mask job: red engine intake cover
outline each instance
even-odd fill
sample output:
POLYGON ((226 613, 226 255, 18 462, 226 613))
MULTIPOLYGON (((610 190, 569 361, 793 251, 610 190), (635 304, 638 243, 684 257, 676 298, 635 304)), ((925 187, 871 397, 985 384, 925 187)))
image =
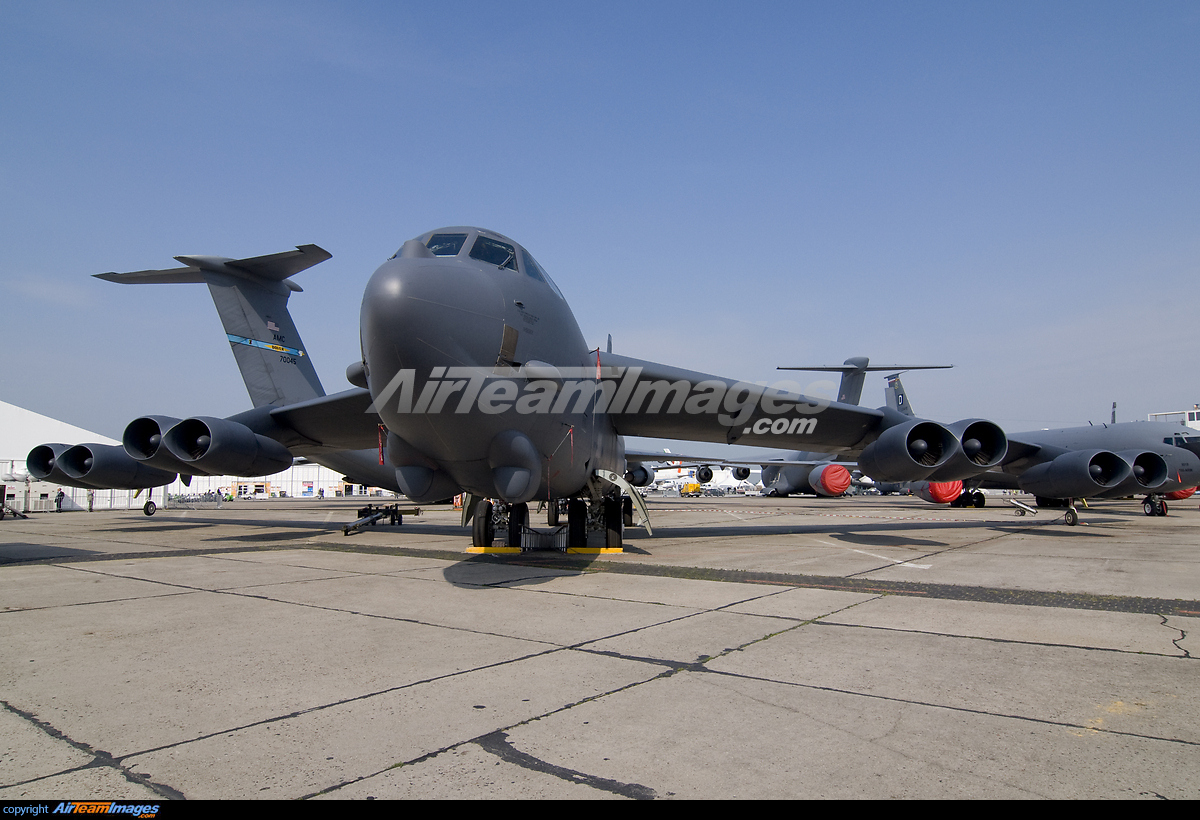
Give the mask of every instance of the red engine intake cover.
POLYGON ((931 503, 940 504, 947 504, 959 497, 963 489, 961 481, 953 481, 949 482, 929 482, 927 486, 927 497, 922 493, 922 497, 931 503))
POLYGON ((845 493, 851 485, 852 481, 850 472, 843 466, 836 464, 830 464, 822 470, 819 480, 820 485, 829 496, 839 496, 845 493))
POLYGON ((1168 493, 1163 497, 1169 500, 1180 501, 1189 498, 1197 492, 1197 488, 1192 488, 1179 490, 1168 493))

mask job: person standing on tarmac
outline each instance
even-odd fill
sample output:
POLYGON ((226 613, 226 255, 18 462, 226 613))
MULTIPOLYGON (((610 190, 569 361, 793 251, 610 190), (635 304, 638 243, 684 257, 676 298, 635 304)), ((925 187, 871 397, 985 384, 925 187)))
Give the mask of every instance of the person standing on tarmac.
POLYGON ((57 512, 61 513, 62 509, 62 504, 65 497, 65 494, 61 487, 59 488, 55 496, 56 513, 57 512))

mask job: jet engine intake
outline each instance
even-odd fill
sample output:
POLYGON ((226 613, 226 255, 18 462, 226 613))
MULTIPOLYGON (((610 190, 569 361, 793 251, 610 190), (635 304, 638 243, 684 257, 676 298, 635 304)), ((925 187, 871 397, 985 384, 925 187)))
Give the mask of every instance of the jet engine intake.
POLYGON ((1041 497, 1052 498, 1078 498, 1093 497, 1117 488, 1132 475, 1132 465, 1116 453, 1100 450, 1080 450, 1063 453, 1050 461, 1032 467, 1018 478, 1018 484, 1022 491, 1041 497))
POLYGON ((963 486, 960 480, 944 482, 937 482, 929 481, 916 483, 912 487, 913 494, 929 503, 938 504, 947 504, 958 498, 963 493, 963 486))
POLYGON ((992 422, 980 419, 966 419, 951 424, 948 428, 958 440, 955 450, 947 462, 930 476, 930 480, 936 482, 951 482, 978 475, 1000 464, 1007 452, 1007 437, 1001 428, 992 422))
POLYGON ((1165 459, 1159 454, 1149 451, 1131 451, 1123 451, 1117 454, 1127 462, 1130 468, 1129 476, 1116 487, 1102 494, 1107 497, 1115 497, 1153 491, 1168 481, 1168 469, 1165 459))
POLYGON ((698 483, 709 483, 713 478, 713 472, 710 466, 701 466, 696 471, 695 478, 698 483))
POLYGON ((655 471, 644 464, 639 463, 631 467, 625 474, 625 480, 634 487, 644 487, 652 485, 654 481, 655 471))
POLYGON ((745 481, 749 479, 751 472, 750 467, 735 467, 731 469, 732 476, 736 480, 741 481, 745 481))
POLYGON ((127 425, 122 436, 122 445, 125 451, 132 459, 145 465, 186 475, 209 475, 208 471, 199 469, 195 464, 183 461, 174 455, 163 443, 164 434, 182 420, 167 416, 151 415, 138 418, 127 425))
POLYGON ((277 441, 255 433, 244 425, 224 419, 209 417, 192 417, 172 426, 162 437, 168 451, 185 465, 211 475, 262 476, 282 471, 292 465, 293 457, 289 450, 277 441))
POLYGON ((860 469, 875 480, 892 482, 917 481, 926 479, 941 467, 960 447, 957 436, 946 427, 933 421, 915 420, 888 428, 873 442, 866 447, 859 458, 860 469))
POLYGON ((71 446, 62 443, 41 444, 33 448, 26 457, 26 468, 30 476, 35 480, 66 484, 70 486, 85 486, 75 484, 58 465, 58 458, 71 446))
POLYGON ((807 481, 812 490, 819 495, 833 497, 844 495, 851 485, 852 479, 850 472, 843 466, 839 464, 825 464, 814 467, 808 474, 807 481))

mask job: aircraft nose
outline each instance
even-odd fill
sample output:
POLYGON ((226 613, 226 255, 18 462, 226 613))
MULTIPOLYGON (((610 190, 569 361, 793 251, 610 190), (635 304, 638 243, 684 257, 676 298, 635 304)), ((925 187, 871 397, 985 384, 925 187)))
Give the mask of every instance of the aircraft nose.
POLYGON ((384 264, 373 275, 365 288, 360 317, 361 346, 372 392, 382 389, 400 369, 414 369, 422 379, 431 368, 441 366, 469 366, 490 367, 494 365, 503 331, 503 298, 494 276, 489 278, 486 271, 453 258, 434 257, 421 245, 416 255, 404 256, 415 239, 407 242, 399 257, 384 264))

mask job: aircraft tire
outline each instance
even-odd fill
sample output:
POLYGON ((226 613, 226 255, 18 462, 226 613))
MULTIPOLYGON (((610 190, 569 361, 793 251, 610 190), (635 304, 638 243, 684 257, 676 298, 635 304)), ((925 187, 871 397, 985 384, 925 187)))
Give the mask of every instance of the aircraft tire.
POLYGON ((509 514, 507 536, 507 547, 520 549, 521 543, 522 529, 528 525, 529 516, 528 505, 524 503, 516 503, 509 506, 509 514))
POLYGON ((1078 523, 1078 513, 1074 507, 1069 507, 1064 515, 1064 521, 1069 526, 1076 526, 1078 523))
POLYGON ((149 516, 153 516, 157 509, 156 504, 152 501, 147 501, 143 508, 144 515, 149 516))
POLYGON ((567 511, 568 525, 568 548, 574 549, 585 548, 587 544, 587 505, 582 499, 573 499, 569 502, 567 511))
POLYGON ((977 491, 972 494, 973 507, 978 508, 984 508, 986 504, 986 496, 982 493, 977 491))
POLYGON ((482 500, 477 503, 473 518, 472 541, 475 548, 481 549, 490 547, 494 536, 492 518, 492 505, 490 501, 482 500))
POLYGON ((633 499, 627 496, 622 498, 621 502, 622 518, 623 527, 631 527, 634 525, 633 516, 633 499))
POLYGON ((1159 515, 1164 516, 1168 515, 1168 506, 1166 501, 1161 501, 1160 506, 1159 515))
POLYGON ((606 537, 606 548, 622 548, 622 525, 623 521, 622 504, 620 498, 604 498, 603 503, 606 537))
POLYGON ((1144 501, 1143 506, 1144 514, 1147 516, 1152 516, 1156 515, 1156 513, 1153 502, 1148 499, 1144 501))
POLYGON ((547 519, 548 526, 553 528, 559 526, 559 510, 558 503, 555 499, 548 500, 547 519))

